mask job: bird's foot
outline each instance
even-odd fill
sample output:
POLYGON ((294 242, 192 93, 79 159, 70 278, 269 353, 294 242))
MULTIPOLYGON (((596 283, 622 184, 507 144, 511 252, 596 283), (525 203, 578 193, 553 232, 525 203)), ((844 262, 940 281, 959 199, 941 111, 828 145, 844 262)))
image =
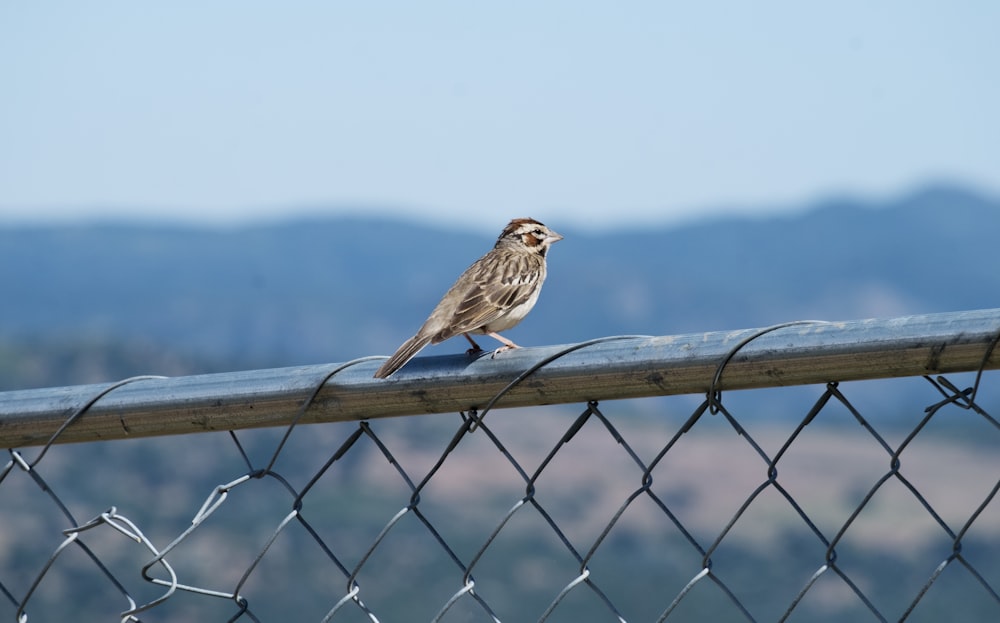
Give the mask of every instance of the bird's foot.
POLYGON ((463 336, 467 339, 471 346, 466 352, 467 355, 474 355, 482 352, 482 348, 467 334, 469 333, 463 333, 463 336))
POLYGON ((509 345, 504 345, 494 350, 491 355, 491 359, 495 358, 499 354, 506 351, 515 349, 520 347, 515 344, 509 345))

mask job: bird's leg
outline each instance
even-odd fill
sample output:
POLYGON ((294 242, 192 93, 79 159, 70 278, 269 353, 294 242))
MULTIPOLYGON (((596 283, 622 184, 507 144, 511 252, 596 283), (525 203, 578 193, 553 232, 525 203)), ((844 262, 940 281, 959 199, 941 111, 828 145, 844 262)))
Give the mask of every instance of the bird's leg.
POLYGON ((474 354, 482 352, 482 348, 466 333, 461 334, 468 340, 472 347, 467 352, 467 354, 474 354))
POLYGON ((513 349, 520 348, 517 344, 495 332, 490 332, 486 334, 504 344, 492 352, 491 358, 504 351, 513 349))

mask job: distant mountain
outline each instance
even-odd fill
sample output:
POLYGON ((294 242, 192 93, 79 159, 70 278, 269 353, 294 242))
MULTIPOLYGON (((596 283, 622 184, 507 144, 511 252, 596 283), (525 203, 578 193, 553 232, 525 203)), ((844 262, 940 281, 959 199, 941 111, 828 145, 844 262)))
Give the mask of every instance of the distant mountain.
MULTIPOLYGON (((492 237, 381 219, 333 218, 221 229, 113 223, 0 228, 0 341, 12 346, 0 350, 0 371, 32 344, 119 343, 118 351, 149 353, 148 362, 163 361, 164 373, 340 361, 364 355, 388 353, 415 330, 454 278, 493 243, 492 237)), ((1000 225, 1000 201, 958 188, 931 188, 881 205, 845 199, 823 203, 795 215, 763 219, 733 218, 657 230, 616 231, 605 235, 577 232, 549 222, 567 237, 551 252, 549 281, 532 316, 510 336, 523 345, 568 343, 608 334, 666 334, 763 326, 796 318, 840 319, 1000 307, 1000 273, 995 253, 1000 225)), ((439 345, 440 352, 461 351, 463 344, 439 345)), ((139 369, 125 373, 158 373, 157 369, 139 369)))
MULTIPOLYGON (((457 274, 493 243, 489 237, 382 220, 330 219, 224 229, 107 224, 0 228, 0 389, 116 380, 134 374, 181 374, 321 362, 389 352, 414 331, 457 274)), ((1000 273, 995 251, 1000 224, 1000 201, 939 187, 883 205, 834 200, 789 217, 723 220, 669 229, 587 234, 549 223, 567 237, 551 252, 549 281, 534 313, 510 335, 525 345, 566 343, 614 333, 666 334, 755 327, 801 318, 844 319, 1000 306, 1000 273)), ((65 507, 86 519, 114 505, 161 547, 189 528, 205 497, 269 458, 286 431, 278 428, 238 432, 239 446, 225 432, 54 446, 45 458, 44 481, 15 469, 4 482, 6 557, 0 557, 0 580, 16 594, 44 567, 66 526, 65 507)), ((489 424, 523 465, 547 462, 536 496, 578 547, 588 545, 643 475, 617 441, 619 435, 648 460, 674 435, 701 397, 602 402, 616 434, 592 419, 563 444, 581 405, 510 411, 489 424), (556 459, 543 458, 550 443, 560 448, 556 459)), ((312 527, 350 568, 413 493, 394 469, 421 476, 462 422, 454 414, 373 421, 380 444, 392 449, 393 465, 365 437, 331 465, 357 426, 338 422, 295 429, 275 466, 283 483, 312 483, 303 507, 312 527)), ((907 443, 904 471, 948 521, 968 516, 993 484, 988 465, 995 452, 983 420, 938 417, 912 445, 908 436, 934 392, 919 379, 853 383, 846 393, 884 437, 907 443)), ((824 560, 827 548, 778 495, 763 493, 713 553, 714 572, 737 589, 740 601, 761 620, 774 620, 824 560)), ((738 505, 771 471, 721 417, 704 417, 656 467, 656 492, 706 549, 738 505)), ((894 499, 890 482, 837 544, 837 558, 885 613, 905 606, 954 544, 908 495, 894 499)), ((644 495, 618 521, 587 564, 598 584, 631 620, 653 620, 703 565, 703 556, 644 495)), ((836 403, 823 411, 782 458, 781 482, 829 539, 888 466, 885 450, 836 403)), ((524 481, 481 433, 461 443, 423 492, 421 508, 465 563, 525 491, 524 481)), ((527 503, 476 565, 477 590, 491 597, 504 621, 536 618, 581 567, 527 503)), ((189 541, 172 551, 183 582, 196 586, 233 586, 294 502, 272 478, 254 478, 241 485, 189 541)), ((402 519, 367 563, 359 581, 382 620, 428 620, 460 585, 461 575, 420 521, 402 519)), ((283 620, 292 609, 302 620, 318 620, 342 595, 341 577, 317 548, 314 535, 291 523, 241 589, 261 621, 283 620)), ((821 386, 727 393, 724 402, 765 448, 777 449, 818 396, 821 386)), ((55 564, 30 604, 56 621, 121 610, 104 577, 55 564)), ((926 620, 955 619, 986 620, 997 608, 971 574, 965 584, 932 589, 917 611, 926 620)), ((806 597, 796 610, 803 621, 840 621, 870 617, 868 609, 839 585, 821 599, 806 597)), ((695 587, 679 612, 697 620, 743 619, 719 593, 695 587)), ((986 578, 1000 555, 994 525, 981 518, 962 541, 986 578)), ((160 620, 205 620, 224 606, 178 598, 155 610, 160 620)), ((100 538, 89 542, 111 570, 135 569, 137 551, 100 538)), ((595 605, 575 592, 558 609, 563 620, 587 620, 595 605)), ((457 340, 435 347, 438 353, 465 349, 457 340)))

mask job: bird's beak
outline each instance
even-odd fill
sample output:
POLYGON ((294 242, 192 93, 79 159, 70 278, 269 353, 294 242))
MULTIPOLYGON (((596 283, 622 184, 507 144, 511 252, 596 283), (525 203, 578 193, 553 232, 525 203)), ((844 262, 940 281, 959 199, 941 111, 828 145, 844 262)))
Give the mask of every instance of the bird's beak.
POLYGON ((551 231, 550 232, 549 238, 551 243, 557 242, 563 239, 563 236, 554 231, 549 230, 551 231))

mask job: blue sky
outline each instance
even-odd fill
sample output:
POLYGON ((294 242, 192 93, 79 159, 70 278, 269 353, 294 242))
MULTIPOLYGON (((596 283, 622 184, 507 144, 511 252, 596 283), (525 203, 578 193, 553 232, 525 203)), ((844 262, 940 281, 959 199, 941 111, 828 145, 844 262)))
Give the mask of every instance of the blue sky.
POLYGON ((774 2, 381 2, 174 1, 168 2, 4 2, 0 9, 0 222, 119 215, 225 222, 309 212, 367 211, 494 229, 514 215, 579 227, 674 222, 726 212, 789 208, 833 195, 887 198, 938 180, 965 183, 990 193, 1000 192, 1000 2, 845 1, 833 3, 774 2))

